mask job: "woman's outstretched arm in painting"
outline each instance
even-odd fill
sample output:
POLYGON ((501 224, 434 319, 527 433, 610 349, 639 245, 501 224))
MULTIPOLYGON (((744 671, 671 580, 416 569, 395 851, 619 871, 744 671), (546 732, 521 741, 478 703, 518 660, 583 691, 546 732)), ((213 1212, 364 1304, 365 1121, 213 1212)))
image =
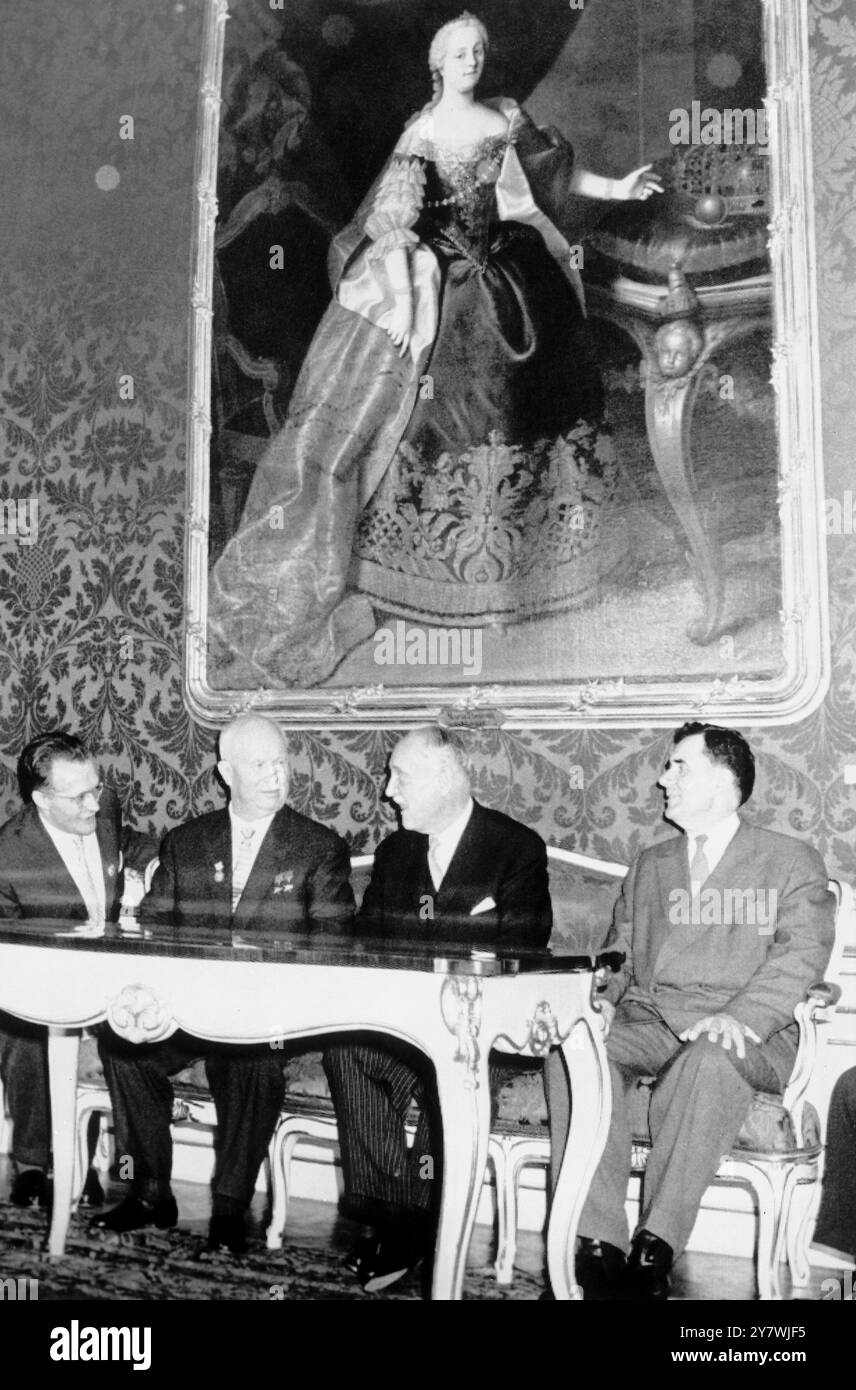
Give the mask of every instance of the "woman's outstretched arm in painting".
POLYGON ((607 178, 582 169, 575 170, 571 182, 571 188, 574 193, 593 199, 620 201, 646 200, 653 193, 663 192, 662 178, 654 169, 651 163, 630 172, 622 179, 607 178))

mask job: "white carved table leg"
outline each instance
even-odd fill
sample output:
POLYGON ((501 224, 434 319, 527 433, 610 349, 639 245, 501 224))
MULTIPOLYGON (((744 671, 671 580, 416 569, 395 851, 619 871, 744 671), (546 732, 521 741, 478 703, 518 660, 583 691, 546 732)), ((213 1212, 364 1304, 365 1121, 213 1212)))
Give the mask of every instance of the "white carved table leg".
POLYGON ((48 1040, 49 1079, 52 1120, 52 1140, 54 1171, 53 1204, 48 1247, 51 1256, 60 1257, 64 1254, 71 1209, 74 1169, 76 1129, 76 1090, 80 1033, 50 1026, 48 1040))
POLYGON ((487 1052, 480 1047, 481 981, 471 977, 448 977, 441 989, 441 1006, 445 1025, 457 1036, 457 1047, 447 1035, 433 1051, 443 1132, 443 1183, 433 1277, 432 1300, 460 1300, 467 1256, 487 1159, 490 1119, 490 1102, 487 1052))
POLYGON ((591 1181, 605 1145, 611 1113, 611 1083, 599 1020, 590 1014, 576 1023, 561 1048, 568 1071, 571 1094, 571 1118, 569 1135, 552 1203, 547 1235, 547 1258, 550 1281, 556 1300, 580 1299, 583 1295, 575 1281, 574 1250, 578 1222, 591 1181))

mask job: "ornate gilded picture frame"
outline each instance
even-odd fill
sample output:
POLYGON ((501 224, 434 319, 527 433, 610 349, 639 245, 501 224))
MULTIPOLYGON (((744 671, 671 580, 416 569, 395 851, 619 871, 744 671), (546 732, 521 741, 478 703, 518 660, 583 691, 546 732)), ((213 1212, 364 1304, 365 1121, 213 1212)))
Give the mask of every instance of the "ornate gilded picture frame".
POLYGON ((193 717, 212 726, 251 706, 295 727, 405 725, 434 720, 544 728, 672 725, 690 714, 743 725, 796 722, 818 705, 829 682, 829 661, 816 322, 806 0, 684 5, 597 0, 569 6, 489 0, 477 10, 490 38, 479 95, 511 134, 477 149, 453 177, 432 134, 431 35, 459 12, 454 4, 349 0, 336 13, 312 0, 208 0, 201 73, 191 314, 186 552, 186 699, 193 717), (547 370, 583 399, 593 364, 603 392, 599 424, 555 391, 530 408, 537 370, 519 398, 544 431, 514 437, 514 382, 497 363, 492 313, 503 326, 503 363, 521 358, 515 332, 532 323, 533 354, 554 353, 547 370), (389 237, 405 241, 415 306, 410 349, 393 352, 381 265, 389 237), (490 399, 480 433, 469 417, 449 443, 450 392, 490 399), (414 217, 383 222, 404 170, 421 180, 414 217), (501 211, 478 245, 459 238, 479 199, 501 211), (571 162, 600 176, 598 200, 567 178, 571 162), (443 203, 455 205, 433 248, 419 218, 444 216, 443 203), (466 363, 449 347, 453 309, 465 327, 466 363), (664 191, 646 190, 629 176, 650 164, 664 191))

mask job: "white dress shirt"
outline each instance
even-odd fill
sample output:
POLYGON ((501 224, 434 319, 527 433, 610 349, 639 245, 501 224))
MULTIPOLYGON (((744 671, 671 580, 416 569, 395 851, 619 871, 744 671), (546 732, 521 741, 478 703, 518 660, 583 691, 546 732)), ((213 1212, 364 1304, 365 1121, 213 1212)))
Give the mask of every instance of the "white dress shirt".
MULTIPOLYGON (((692 866, 697 847, 697 839, 700 834, 705 836, 703 851, 708 867, 708 875, 712 874, 714 870, 723 857, 728 846, 740 827, 740 818, 736 812, 728 816, 713 827, 703 832, 687 832, 687 845, 688 863, 692 866)), ((700 886, 693 880, 692 885, 693 894, 697 892, 700 886)))
POLYGON ((258 853, 276 813, 256 820, 249 821, 237 815, 230 805, 229 810, 231 825, 232 859, 232 910, 234 911, 246 886, 258 853))
POLYGON ((465 808, 453 822, 437 835, 429 835, 429 865, 435 890, 439 889, 459 844, 471 816, 474 802, 470 797, 465 808))
POLYGON ((85 905, 89 920, 102 926, 106 920, 106 899, 102 858, 96 834, 78 835, 63 831, 54 826, 39 812, 42 824, 53 842, 65 866, 79 891, 85 905))

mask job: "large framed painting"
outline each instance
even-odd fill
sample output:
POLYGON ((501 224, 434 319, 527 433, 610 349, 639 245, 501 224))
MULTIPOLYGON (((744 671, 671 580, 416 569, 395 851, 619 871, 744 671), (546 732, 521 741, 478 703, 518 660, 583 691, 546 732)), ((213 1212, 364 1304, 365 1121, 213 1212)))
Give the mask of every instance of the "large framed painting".
POLYGON ((189 423, 186 695, 193 715, 212 725, 249 706, 298 726, 405 724, 432 719, 547 727, 672 724, 690 712, 746 724, 796 721, 820 702, 829 676, 818 391, 805 0, 481 0, 474 18, 439 0, 208 0, 201 77, 189 423))

